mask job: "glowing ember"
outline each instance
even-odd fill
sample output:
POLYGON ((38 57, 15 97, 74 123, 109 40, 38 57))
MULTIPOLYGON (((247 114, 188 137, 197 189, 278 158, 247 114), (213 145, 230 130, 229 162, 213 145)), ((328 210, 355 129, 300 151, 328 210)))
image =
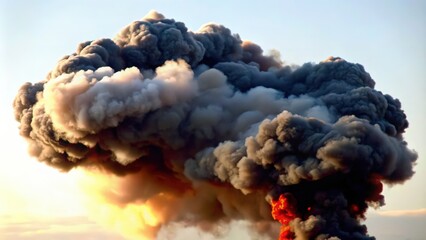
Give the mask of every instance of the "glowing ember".
POLYGON ((362 212, 359 206, 355 204, 352 204, 350 208, 350 212, 352 212, 354 214, 360 214, 362 212))
POLYGON ((294 239, 294 234, 291 230, 289 224, 296 216, 293 206, 290 205, 289 200, 284 194, 282 194, 277 201, 272 200, 271 204, 272 206, 272 217, 276 220, 282 224, 280 232, 280 235, 279 240, 285 240, 294 239))

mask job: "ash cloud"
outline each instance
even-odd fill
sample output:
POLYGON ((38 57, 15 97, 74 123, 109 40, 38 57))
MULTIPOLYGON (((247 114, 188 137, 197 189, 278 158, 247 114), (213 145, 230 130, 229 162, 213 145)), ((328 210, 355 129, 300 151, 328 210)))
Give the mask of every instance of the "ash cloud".
POLYGON ((157 201, 164 204, 159 212, 161 221, 152 231, 154 236, 160 227, 176 221, 210 230, 214 224, 243 219, 252 222, 258 232, 276 236, 270 206, 270 202, 282 194, 293 197, 297 216, 290 224, 295 239, 375 239, 368 235, 366 227, 360 223, 368 206, 383 206, 382 183, 402 183, 413 175, 413 167, 417 158, 416 152, 408 149, 402 135, 409 124, 398 100, 375 89, 373 80, 362 65, 331 57, 317 64, 309 63, 297 67, 284 65, 276 56, 267 56, 259 46, 249 41, 244 41, 229 29, 219 24, 206 24, 196 32, 189 31, 183 23, 167 18, 156 12, 150 12, 146 17, 127 26, 112 39, 100 39, 81 43, 75 52, 62 58, 44 80, 38 83, 25 83, 18 92, 14 104, 16 120, 20 122, 20 133, 28 140, 30 152, 42 162, 64 171, 79 167, 115 174, 124 178, 120 194, 110 195, 110 201, 117 204, 133 204, 157 201))

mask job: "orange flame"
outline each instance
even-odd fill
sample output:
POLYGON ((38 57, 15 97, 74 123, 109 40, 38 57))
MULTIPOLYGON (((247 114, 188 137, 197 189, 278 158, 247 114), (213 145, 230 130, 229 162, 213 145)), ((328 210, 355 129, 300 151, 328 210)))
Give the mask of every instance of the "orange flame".
POLYGON ((272 206, 272 217, 276 220, 282 224, 280 232, 280 235, 279 240, 287 240, 294 239, 294 234, 291 230, 290 223, 295 217, 296 219, 296 214, 293 207, 291 206, 287 197, 283 194, 281 194, 278 200, 272 200, 271 204, 272 206))

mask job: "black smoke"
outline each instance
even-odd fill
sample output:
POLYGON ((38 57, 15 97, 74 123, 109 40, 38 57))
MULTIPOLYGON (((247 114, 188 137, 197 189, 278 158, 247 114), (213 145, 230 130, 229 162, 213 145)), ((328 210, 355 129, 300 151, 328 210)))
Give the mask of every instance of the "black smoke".
POLYGON ((189 31, 183 23, 167 18, 156 12, 152 12, 141 20, 133 22, 122 30, 112 39, 100 39, 81 43, 75 53, 62 58, 44 80, 38 83, 24 83, 14 101, 15 119, 20 122, 20 132, 28 141, 31 154, 43 162, 64 171, 77 167, 96 169, 121 176, 132 176, 125 187, 125 196, 116 196, 116 203, 143 202, 163 194, 173 196, 173 205, 166 212, 163 224, 179 222, 200 226, 241 219, 260 225, 272 222, 270 202, 282 194, 293 197, 297 216, 289 225, 296 239, 375 239, 368 235, 366 227, 360 223, 368 206, 383 206, 382 183, 402 183, 413 175, 416 153, 408 149, 402 135, 409 124, 398 100, 373 88, 375 83, 362 65, 331 57, 317 64, 309 63, 297 67, 284 65, 278 57, 265 55, 260 47, 254 43, 245 41, 222 25, 208 24, 196 32, 189 31))

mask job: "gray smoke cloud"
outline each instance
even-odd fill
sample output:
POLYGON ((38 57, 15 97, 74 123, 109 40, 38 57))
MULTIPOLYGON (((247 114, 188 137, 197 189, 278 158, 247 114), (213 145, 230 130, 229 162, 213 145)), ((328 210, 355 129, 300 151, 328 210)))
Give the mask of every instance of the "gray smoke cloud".
POLYGON ((122 196, 115 196, 110 199, 118 204, 146 201, 162 194, 173 196, 172 207, 163 211, 165 224, 180 222, 203 227, 235 220, 247 220, 254 224, 259 232, 276 238, 279 234, 267 225, 273 225, 270 203, 283 194, 290 196, 297 216, 289 224, 294 239, 374 239, 360 222, 368 206, 383 206, 382 183, 402 183, 412 176, 417 154, 408 148, 402 136, 409 124, 398 100, 374 89, 375 82, 360 64, 350 63, 340 58, 331 57, 317 64, 309 63, 297 67, 284 65, 277 55, 267 57, 259 46, 251 42, 242 40, 228 28, 217 24, 206 24, 196 32, 189 31, 183 23, 167 18, 156 12, 151 12, 141 20, 133 22, 122 30, 112 39, 102 39, 81 43, 75 53, 62 58, 44 80, 38 83, 25 83, 19 91, 14 102, 15 116, 20 123, 20 134, 28 140, 31 154, 43 162, 64 171, 77 167, 96 169, 122 176, 129 176, 122 196))

